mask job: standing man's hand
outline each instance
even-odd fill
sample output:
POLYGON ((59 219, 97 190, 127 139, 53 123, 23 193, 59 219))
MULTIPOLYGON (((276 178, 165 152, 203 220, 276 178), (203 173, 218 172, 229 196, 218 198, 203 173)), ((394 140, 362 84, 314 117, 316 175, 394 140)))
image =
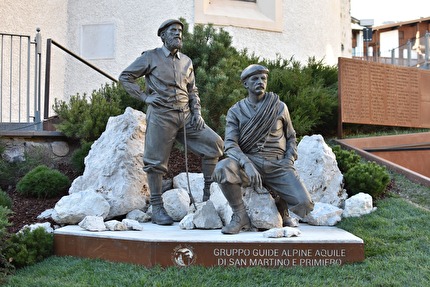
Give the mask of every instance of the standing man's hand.
POLYGON ((201 115, 200 111, 194 111, 192 112, 191 121, 191 126, 196 130, 200 130, 204 128, 205 124, 204 120, 201 115))

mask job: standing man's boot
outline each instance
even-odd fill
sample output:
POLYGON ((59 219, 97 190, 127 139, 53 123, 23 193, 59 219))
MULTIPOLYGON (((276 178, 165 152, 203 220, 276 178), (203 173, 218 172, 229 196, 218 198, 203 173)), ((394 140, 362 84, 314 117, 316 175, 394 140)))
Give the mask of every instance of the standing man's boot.
POLYGON ((147 173, 148 183, 150 191, 150 202, 152 206, 152 213, 151 220, 154 224, 165 225, 169 225, 173 224, 173 219, 169 216, 164 208, 162 198, 162 175, 157 173, 147 173))
POLYGON ((248 215, 243 201, 241 188, 239 185, 231 184, 220 184, 220 187, 224 195, 228 201, 233 211, 233 214, 230 223, 222 228, 221 232, 225 234, 236 234, 243 230, 250 230, 251 226, 250 219, 248 215))
POLYGON ((210 187, 213 182, 212 177, 213 172, 218 161, 217 157, 216 159, 202 159, 202 171, 204 178, 203 198, 203 202, 209 200, 211 194, 210 193, 210 187))

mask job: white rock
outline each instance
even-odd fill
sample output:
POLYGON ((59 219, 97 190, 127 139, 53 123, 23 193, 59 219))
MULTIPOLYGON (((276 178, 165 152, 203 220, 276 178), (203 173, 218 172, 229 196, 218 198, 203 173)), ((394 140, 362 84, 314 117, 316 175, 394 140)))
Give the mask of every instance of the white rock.
POLYGON ((67 196, 62 197, 56 204, 54 208, 55 212, 52 215, 52 219, 56 222, 60 224, 75 224, 83 220, 87 215, 95 216, 99 216, 105 219, 109 212, 110 206, 106 199, 99 193, 93 190, 87 190, 80 192, 71 194, 67 196))
POLYGON ((106 228, 111 231, 126 231, 128 229, 126 225, 123 223, 117 220, 109 220, 111 221, 106 221, 105 224, 106 228))
POLYGON ((268 230, 267 230, 262 233, 263 237, 270 238, 279 238, 284 237, 284 232, 282 228, 273 228, 268 230))
POLYGON ((330 204, 338 207, 342 207, 347 197, 346 190, 343 189, 343 176, 338 167, 335 155, 332 150, 324 141, 323 137, 320 135, 304 136, 298 146, 298 158, 295 162, 295 167, 301 179, 309 191, 314 202, 321 202, 330 204))
POLYGON ((123 219, 122 222, 125 226, 126 225, 128 230, 137 230, 139 231, 143 230, 143 227, 138 221, 130 219, 123 219))
POLYGON ((244 199, 248 214, 251 220, 252 225, 257 229, 268 230, 274 228, 282 228, 282 218, 278 211, 276 206, 275 201, 269 193, 263 193, 263 194, 255 192, 252 188, 247 188, 246 190, 244 199))
POLYGON ((146 222, 150 221, 151 217, 146 213, 138 209, 137 209, 130 211, 126 216, 127 219, 130 219, 135 220, 139 222, 146 222))
POLYGON ((187 230, 191 230, 195 228, 195 226, 193 222, 194 216, 194 214, 192 213, 188 213, 179 223, 179 227, 182 229, 187 230))
POLYGON ((215 229, 222 228, 223 225, 221 219, 218 215, 213 203, 209 200, 202 204, 198 206, 197 205, 197 210, 194 215, 193 218, 193 223, 196 228, 201 229, 215 229))
MULTIPOLYGON (((188 173, 188 175, 190 186, 190 190, 193 197, 196 203, 198 202, 202 202, 203 192, 204 182, 203 173, 188 173)), ((188 191, 188 187, 187 174, 184 172, 179 174, 173 178, 173 188, 176 189, 183 189, 187 191, 188 191)))
POLYGON ((301 235, 301 231, 299 229, 290 227, 283 227, 284 233, 284 237, 288 237, 299 236, 301 235))
POLYGON ((218 184, 216 183, 212 183, 211 187, 211 192, 210 201, 212 201, 217 212, 223 223, 223 225, 225 225, 229 223, 233 213, 231 208, 227 200, 223 194, 218 184))
POLYGON ((44 211, 36 217, 38 218, 36 219, 47 219, 52 218, 52 215, 55 211, 55 209, 53 208, 49 209, 48 209, 44 211))
POLYGON ((96 190, 105 197, 111 207, 107 218, 123 215, 134 209, 144 209, 149 196, 149 192, 147 188, 147 179, 146 174, 143 170, 143 156, 146 126, 146 117, 144 113, 128 107, 123 114, 115 117, 110 117, 105 130, 98 140, 94 142, 88 155, 85 159, 85 169, 83 175, 74 180, 69 190, 70 194, 78 193, 89 189, 96 190))
POLYGON ((47 222, 43 223, 37 223, 29 225, 26 225, 22 227, 20 231, 18 231, 18 233, 23 231, 25 229, 30 229, 30 231, 34 231, 36 229, 41 227, 48 233, 53 233, 54 231, 55 230, 51 227, 51 223, 47 222))
POLYGON ((377 208, 373 208, 373 203, 372 196, 368 194, 363 193, 359 193, 349 198, 345 201, 345 205, 344 210, 342 216, 345 217, 358 217, 362 215, 368 214, 375 210, 377 208))
POLYGON ((183 219, 187 215, 190 204, 190 198, 186 190, 181 188, 173 189, 164 192, 162 196, 164 208, 165 208, 167 213, 171 216, 174 221, 179 221, 183 219))
POLYGON ((86 216, 78 225, 82 228, 89 231, 93 231, 98 232, 107 230, 104 222, 103 217, 99 216, 86 216))
POLYGON ((312 225, 323 226, 333 226, 338 223, 341 219, 342 214, 343 210, 333 205, 320 202, 316 202, 313 211, 306 216, 302 221, 307 222, 312 225))
POLYGON ((267 238, 274 238, 289 237, 298 236, 302 233, 301 232, 299 229, 290 227, 285 227, 281 228, 276 228, 270 229, 264 232, 263 231, 263 236, 267 238))

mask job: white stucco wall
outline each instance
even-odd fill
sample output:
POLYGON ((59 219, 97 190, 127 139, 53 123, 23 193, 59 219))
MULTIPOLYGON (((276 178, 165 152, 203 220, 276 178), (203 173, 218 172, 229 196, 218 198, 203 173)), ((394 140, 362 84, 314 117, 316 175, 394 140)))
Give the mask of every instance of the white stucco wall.
MULTIPOLYGON (((288 0, 283 1, 284 19, 284 28, 282 33, 255 30, 233 27, 224 28, 233 36, 233 45, 239 49, 247 48, 262 57, 272 59, 278 54, 285 58, 293 57, 302 62, 306 62, 309 57, 314 56, 318 59, 323 59, 327 64, 332 65, 337 64, 337 58, 342 55, 341 44, 348 45, 351 40, 351 34, 348 35, 348 39, 342 38, 342 35, 345 31, 345 21, 341 18, 342 0, 329 0, 307 1, 288 0)), ((347 25, 350 29, 350 16, 347 25)))
MULTIPOLYGON (((0 15, 3 25, 2 32, 26 33, 34 34, 36 27, 41 27, 45 44, 47 38, 52 38, 77 54, 81 53, 82 26, 94 24, 111 24, 114 28, 114 57, 109 59, 92 59, 88 61, 114 77, 118 77, 119 73, 144 51, 161 45, 161 41, 156 34, 158 27, 165 19, 183 17, 192 27, 195 22, 195 1, 187 0, 107 0, 99 1, 77 0, 1 0, 0 15)), ((330 65, 336 65, 338 56, 351 57, 350 0, 282 0, 283 16, 283 32, 272 32, 228 26, 222 27, 233 36, 233 45, 239 49, 245 48, 263 58, 274 59, 278 54, 284 58, 294 57, 294 59, 304 62, 312 55, 330 65)), ((51 102, 54 97, 67 100, 71 94, 88 93, 111 81, 54 47, 53 52, 54 59, 51 83, 51 102)))
MULTIPOLYGON (((1 18, 0 32, 4 33, 15 34, 30 36, 31 41, 35 41, 36 29, 40 27, 42 38, 42 66, 41 72, 42 76, 41 103, 42 110, 44 105, 44 101, 43 97, 44 91, 44 82, 46 55, 46 39, 54 36, 56 40, 65 43, 67 35, 64 31, 67 31, 67 1, 63 0, 0 0, 0 20, 1 18)), ((61 95, 64 88, 64 84, 65 74, 63 56, 56 53, 53 56, 53 60, 56 64, 52 68, 51 76, 52 84, 57 94, 61 95)), ((2 114, 4 116, 9 114, 9 106, 4 104, 5 96, 9 96, 4 89, 3 97, 2 114)), ((13 101, 13 121, 19 121, 16 117, 18 113, 18 105, 13 101)), ((31 95, 33 98, 34 90, 34 76, 32 72, 31 76, 30 87, 31 95)), ((4 70, 2 85, 6 89, 4 81, 9 79, 8 71, 4 70)), ((33 68, 34 63, 34 55, 32 46, 30 60, 33 68)), ((18 89, 13 87, 14 97, 18 89)), ((21 90, 24 94, 27 91, 21 90)), ((7 55, 2 55, 6 59, 7 55)), ((43 109, 41 115, 43 118, 43 109)), ((16 76, 13 80, 17 80, 16 76)), ((5 69, 10 67, 4 67, 5 69)))

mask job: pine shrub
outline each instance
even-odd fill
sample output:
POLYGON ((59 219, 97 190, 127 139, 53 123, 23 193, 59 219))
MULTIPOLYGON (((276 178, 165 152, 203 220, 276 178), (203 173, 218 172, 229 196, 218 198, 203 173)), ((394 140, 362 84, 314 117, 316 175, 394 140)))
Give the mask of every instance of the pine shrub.
POLYGON ((349 196, 352 196, 361 192, 370 194, 372 198, 376 199, 380 197, 385 191, 390 181, 390 177, 385 167, 379 165, 374 162, 367 162, 365 163, 359 163, 351 168, 344 174, 345 182, 345 187, 349 196))
POLYGON ((12 205, 12 200, 8 194, 4 191, 0 189, 0 206, 6 207, 10 209, 11 209, 12 205))
POLYGON ((288 106, 293 125, 298 135, 304 135, 318 133, 326 135, 332 134, 336 131, 337 123, 338 95, 337 97, 337 68, 329 66, 323 64, 323 61, 317 61, 314 57, 310 57, 306 65, 292 59, 283 59, 279 58, 274 61, 266 63, 270 70, 268 85, 268 89, 278 94, 281 100, 285 102, 288 106))
POLYGON ((26 174, 37 166, 42 164, 51 167, 55 166, 57 164, 50 153, 46 148, 40 147, 32 147, 25 152, 23 161, 8 162, 4 160, 0 157, 0 188, 7 189, 16 185, 19 180, 26 174))
POLYGON ((184 44, 182 52, 189 56, 193 61, 193 65, 195 70, 196 82, 201 100, 202 110, 202 114, 207 124, 220 134, 223 134, 225 123, 223 117, 231 106, 238 101, 246 96, 246 91, 240 81, 240 74, 245 67, 252 63, 258 62, 257 57, 250 57, 246 54, 246 50, 239 52, 232 46, 232 38, 229 33, 222 29, 217 29, 210 25, 195 25, 193 34, 189 33, 186 25, 184 32, 184 44))
POLYGON ((25 228, 21 231, 11 236, 7 243, 7 246, 5 252, 8 259, 16 268, 20 268, 31 265, 41 261, 47 257, 53 255, 53 234, 46 232, 43 227, 39 227, 31 231, 30 228, 25 228))
POLYGON ((67 176, 66 176, 59 171, 48 167, 44 165, 39 165, 24 176, 18 183, 16 187, 17 191, 25 196, 31 197, 44 198, 51 198, 65 191, 70 185, 70 181, 67 176))
POLYGON ((13 212, 8 208, 0 205, 0 286, 5 280, 7 275, 9 275, 13 272, 14 266, 10 263, 6 254, 6 247, 7 241, 9 237, 9 233, 7 231, 7 227, 11 225, 7 217, 13 212))
POLYGON ((76 168, 78 172, 83 173, 84 169, 85 169, 85 165, 84 161, 90 150, 93 143, 94 142, 86 142, 82 144, 79 149, 78 149, 72 154, 71 161, 72 165, 76 168))
POLYGON ((120 101, 119 95, 111 91, 112 88, 108 85, 106 85, 97 91, 94 91, 89 99, 85 94, 82 96, 78 94, 71 97, 69 103, 56 99, 53 108, 59 117, 61 121, 57 126, 57 129, 69 137, 79 139, 82 141, 93 141, 97 139, 105 129, 108 120, 110 116, 115 116, 121 114, 120 101))
MULTIPOLYGON (((299 136, 316 133, 326 135, 335 133, 337 128, 337 67, 325 65, 322 60, 318 61, 314 57, 310 57, 306 66, 292 59, 277 59, 273 61, 261 59, 253 54, 249 54, 247 49, 238 50, 232 46, 232 36, 222 28, 215 28, 211 25, 195 25, 191 34, 185 19, 181 19, 184 24, 183 36, 185 40, 181 51, 192 59, 202 108, 202 115, 208 125, 222 136, 225 128, 225 117, 229 108, 238 101, 246 97, 247 93, 240 80, 241 71, 250 64, 258 63, 267 66, 270 72, 267 90, 278 94, 281 100, 288 105, 294 127, 299 136)), ((144 103, 129 96, 121 85, 114 84, 111 86, 107 85, 98 91, 94 91, 90 99, 81 95, 72 96, 69 103, 61 101, 55 101, 54 110, 59 116, 61 121, 57 128, 67 136, 79 139, 83 142, 95 141, 104 130, 109 117, 123 113, 127 106, 144 111, 146 107, 144 103)), ((144 78, 140 78, 137 83, 144 89, 144 78)))
POLYGON ((361 159, 361 158, 355 151, 342 149, 339 145, 336 145, 332 147, 332 151, 333 151, 336 157, 337 163, 340 170, 343 174, 347 172, 351 168, 360 163, 361 159))

